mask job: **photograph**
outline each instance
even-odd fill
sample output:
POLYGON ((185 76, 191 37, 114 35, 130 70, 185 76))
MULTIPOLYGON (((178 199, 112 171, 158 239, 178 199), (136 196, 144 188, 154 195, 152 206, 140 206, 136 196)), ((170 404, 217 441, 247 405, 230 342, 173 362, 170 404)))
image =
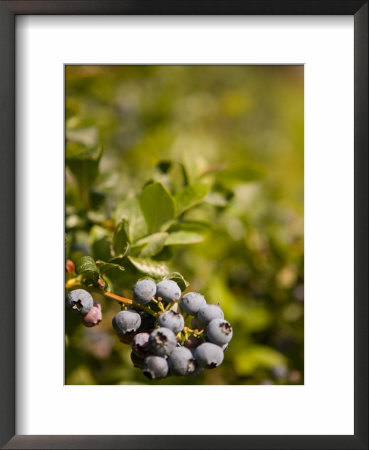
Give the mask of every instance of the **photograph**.
POLYGON ((304 385, 304 65, 68 65, 64 67, 65 145, 65 248, 63 266, 65 287, 65 323, 64 380, 65 385, 261 385, 304 385))

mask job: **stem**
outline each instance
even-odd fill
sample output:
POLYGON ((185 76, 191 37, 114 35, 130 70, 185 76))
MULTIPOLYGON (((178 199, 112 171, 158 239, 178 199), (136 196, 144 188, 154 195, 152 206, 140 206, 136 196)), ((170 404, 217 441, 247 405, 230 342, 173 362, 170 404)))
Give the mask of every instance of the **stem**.
POLYGON ((119 296, 116 294, 109 292, 102 292, 102 294, 106 297, 111 298, 119 302, 126 304, 130 304, 146 312, 155 317, 158 317, 158 314, 149 307, 139 304, 130 299, 119 296))

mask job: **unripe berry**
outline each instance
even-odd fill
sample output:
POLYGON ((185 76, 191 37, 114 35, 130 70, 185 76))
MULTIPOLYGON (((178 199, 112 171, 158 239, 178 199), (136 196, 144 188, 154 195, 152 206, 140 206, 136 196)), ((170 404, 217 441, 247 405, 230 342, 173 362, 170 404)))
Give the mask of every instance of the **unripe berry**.
POLYGON ((98 325, 102 320, 102 315, 101 306, 99 303, 95 302, 94 301, 94 305, 86 315, 82 317, 82 321, 85 326, 88 327, 92 327, 98 325))

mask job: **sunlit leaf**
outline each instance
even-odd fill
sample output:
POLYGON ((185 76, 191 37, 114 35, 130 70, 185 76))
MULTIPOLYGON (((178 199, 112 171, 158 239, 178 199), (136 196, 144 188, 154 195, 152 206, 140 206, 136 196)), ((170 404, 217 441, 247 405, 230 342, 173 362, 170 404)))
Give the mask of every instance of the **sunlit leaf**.
POLYGON ((97 261, 96 263, 98 268, 100 272, 100 274, 104 274, 109 271, 114 269, 117 270, 124 271, 125 269, 124 267, 118 264, 116 264, 108 262, 101 261, 97 261))
POLYGON ((142 273, 148 276, 156 279, 161 278, 168 274, 169 270, 167 266, 163 263, 154 261, 150 259, 144 258, 140 258, 129 256, 128 259, 137 270, 142 273))
POLYGON ((180 231, 176 231, 178 232, 173 232, 169 234, 167 239, 165 243, 165 245, 179 245, 192 244, 196 243, 201 242, 204 240, 204 236, 200 234, 194 232, 180 231))
POLYGON ((174 200, 170 193, 167 191, 161 183, 152 183, 144 188, 140 197, 140 205, 150 233, 152 233, 164 230, 169 226, 171 222, 175 217, 176 208, 174 200))
POLYGON ((118 222, 124 219, 129 222, 126 229, 129 240, 132 243, 148 234, 148 230, 146 222, 139 204, 139 200, 135 198, 123 200, 118 204, 114 214, 116 222, 118 222))
POLYGON ((175 199, 177 204, 178 214, 180 214, 191 208, 199 203, 205 198, 209 191, 209 186, 202 184, 198 183, 196 184, 192 184, 184 188, 175 195, 175 199))
POLYGON ((185 280, 185 278, 181 274, 177 272, 173 272, 165 276, 164 279, 172 280, 176 282, 180 288, 182 292, 189 286, 189 282, 185 280))
POLYGON ((166 240, 169 234, 165 232, 158 232, 160 233, 155 233, 139 240, 136 243, 132 248, 132 252, 135 252, 136 249, 138 249, 138 256, 146 258, 154 256, 158 254, 163 248, 165 244, 166 240))

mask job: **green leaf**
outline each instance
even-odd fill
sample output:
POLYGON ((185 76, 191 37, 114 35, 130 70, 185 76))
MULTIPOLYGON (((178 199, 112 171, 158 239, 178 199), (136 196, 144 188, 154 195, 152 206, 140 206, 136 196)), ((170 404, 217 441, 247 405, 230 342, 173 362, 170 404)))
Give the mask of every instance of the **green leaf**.
POLYGON ((110 264, 111 263, 121 264, 122 260, 129 254, 131 248, 129 243, 127 242, 124 247, 123 245, 122 252, 109 260, 110 264))
POLYGON ((93 147, 96 145, 98 138, 98 130, 94 125, 89 127, 71 129, 67 129, 66 133, 66 137, 67 141, 78 142, 82 144, 87 147, 93 147))
POLYGON ((86 189, 90 186, 97 176, 99 171, 99 163, 103 150, 101 144, 94 147, 87 147, 84 145, 77 142, 68 142, 66 146, 66 164, 74 175, 81 189, 86 189))
POLYGON ((169 273, 168 267, 163 263, 144 258, 140 258, 129 256, 128 259, 137 270, 142 273, 150 277, 157 279, 162 278, 169 273))
POLYGON ((189 284, 181 274, 177 272, 173 272, 165 276, 164 279, 172 280, 176 282, 180 288, 182 292, 189 286, 189 284))
POLYGON ((180 191, 176 194, 175 198, 177 205, 178 210, 178 214, 180 214, 191 208, 199 203, 205 198, 209 191, 209 186, 202 184, 198 183, 187 186, 180 191))
POLYGON ((124 219, 119 222, 114 231, 112 245, 115 256, 121 255, 122 254, 126 251, 129 240, 128 231, 129 225, 127 220, 125 219, 124 219))
POLYGON ((178 231, 186 231, 202 233, 205 232, 210 229, 214 227, 213 226, 210 222, 200 221, 180 221, 182 222, 177 222, 172 225, 169 229, 169 232, 178 231))
POLYGON ((122 271, 126 270, 125 269, 124 267, 118 264, 116 264, 108 262, 101 261, 97 261, 96 263, 100 272, 101 275, 105 274, 108 271, 114 269, 122 271))
POLYGON ((183 245, 196 243, 201 242, 204 240, 204 236, 200 234, 193 232, 182 231, 178 231, 176 232, 170 233, 165 243, 165 245, 183 245))
POLYGON ((67 142, 66 151, 66 158, 67 162, 76 161, 99 161, 102 155, 103 149, 101 145, 87 146, 82 143, 78 142, 67 142))
POLYGON ((170 193, 165 188, 161 183, 152 183, 144 188, 140 197, 140 205, 150 233, 166 230, 165 229, 170 225, 171 221, 175 218, 176 208, 174 200, 170 193))
POLYGON ((97 268, 96 264, 93 258, 89 256, 82 256, 78 261, 76 265, 76 271, 77 273, 82 275, 85 281, 89 283, 91 282, 94 283, 98 280, 99 276, 99 272, 97 268))
POLYGON ((127 199, 123 201, 118 204, 115 213, 115 217, 116 223, 124 219, 129 222, 126 229, 129 240, 132 243, 148 234, 148 231, 145 219, 141 210, 140 205, 138 199, 135 198, 131 199, 127 199))
POLYGON ((225 169, 216 174, 216 179, 222 183, 228 186, 232 186, 238 184, 248 182, 257 181, 265 177, 266 173, 265 168, 261 165, 255 162, 240 161, 240 162, 231 164, 225 169))
POLYGON ((91 228, 89 237, 90 239, 90 244, 94 258, 97 259, 107 260, 111 257, 110 253, 110 249, 111 235, 107 232, 105 228, 96 225, 91 228))
POLYGON ((137 241, 135 245, 131 247, 133 252, 136 249, 136 245, 139 250, 138 256, 148 258, 146 257, 151 257, 159 253, 163 249, 166 240, 168 236, 168 233, 164 232, 156 233, 151 235, 137 241))

